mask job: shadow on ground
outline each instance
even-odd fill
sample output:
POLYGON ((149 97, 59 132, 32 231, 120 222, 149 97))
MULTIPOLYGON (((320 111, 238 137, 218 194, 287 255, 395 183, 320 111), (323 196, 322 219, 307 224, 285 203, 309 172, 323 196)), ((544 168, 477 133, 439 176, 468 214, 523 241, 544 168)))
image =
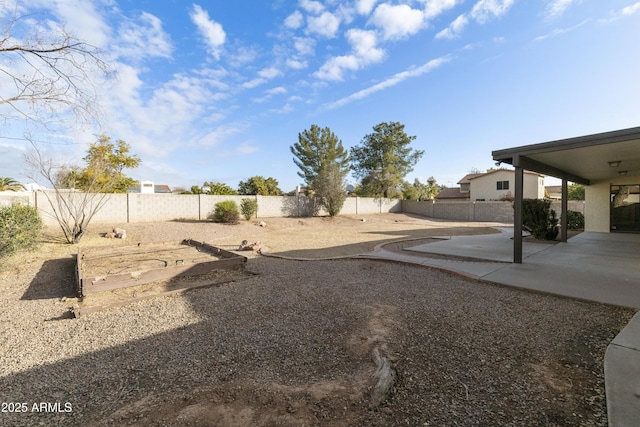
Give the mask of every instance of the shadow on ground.
POLYGON ((35 300, 56 298, 57 299, 65 297, 71 298, 76 296, 75 286, 75 269, 76 263, 75 256, 72 257, 48 260, 44 261, 40 269, 21 298, 21 300, 35 300))

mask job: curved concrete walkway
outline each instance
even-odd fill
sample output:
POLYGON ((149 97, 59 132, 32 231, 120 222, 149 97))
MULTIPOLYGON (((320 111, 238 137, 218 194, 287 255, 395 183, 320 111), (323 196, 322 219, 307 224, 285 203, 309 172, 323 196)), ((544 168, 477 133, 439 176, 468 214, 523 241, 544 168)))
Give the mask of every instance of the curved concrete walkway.
MULTIPOLYGON (((364 258, 383 259, 416 264, 449 271, 482 281, 568 297, 625 307, 640 309, 640 235, 613 233, 582 233, 572 238, 566 243, 523 243, 523 264, 513 264, 513 228, 500 228, 501 234, 473 236, 442 236, 438 242, 406 247, 402 253, 385 250, 383 246, 379 247, 372 253, 360 256, 364 258), (430 253, 465 258, 463 260, 424 257, 430 253)), ((609 426, 625 426, 640 425, 640 312, 638 312, 607 348, 604 365, 609 426)))

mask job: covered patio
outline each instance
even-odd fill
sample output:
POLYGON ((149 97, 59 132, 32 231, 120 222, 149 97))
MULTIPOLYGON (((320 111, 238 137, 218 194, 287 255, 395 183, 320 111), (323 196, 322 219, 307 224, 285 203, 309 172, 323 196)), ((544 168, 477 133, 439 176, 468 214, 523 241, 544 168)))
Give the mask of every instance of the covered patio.
POLYGON ((522 228, 523 172, 527 170, 562 179, 562 210, 560 226, 560 238, 563 243, 567 241, 567 198, 568 181, 586 185, 585 231, 604 232, 614 232, 619 231, 640 232, 640 218, 632 212, 629 226, 617 228, 611 221, 614 192, 623 188, 628 197, 630 188, 636 188, 640 183, 640 127, 627 129, 492 151, 493 159, 499 162, 513 165, 515 169, 514 236, 513 263, 522 263, 522 228))

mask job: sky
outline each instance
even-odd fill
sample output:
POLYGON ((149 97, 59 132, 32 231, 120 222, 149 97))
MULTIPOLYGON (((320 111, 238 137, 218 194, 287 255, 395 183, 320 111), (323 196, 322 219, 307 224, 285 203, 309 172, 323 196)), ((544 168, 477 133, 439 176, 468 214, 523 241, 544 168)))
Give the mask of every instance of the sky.
MULTIPOLYGON (((275 178, 286 193, 302 182, 290 150, 301 132, 314 125, 330 128, 348 149, 357 145, 381 122, 404 123, 406 134, 416 137, 411 147, 426 152, 406 180, 435 178, 439 184, 452 187, 469 171, 493 168, 492 150, 640 126, 640 0, 298 0, 216 0, 212 1, 152 0, 0 0, 0 14, 4 27, 11 16, 21 16, 34 27, 53 28, 60 27, 101 50, 115 72, 112 79, 97 84, 100 127, 70 121, 70 126, 53 131, 6 118, 12 111, 4 104, 0 110, 6 119, 0 128, 0 174, 28 183, 29 172, 22 156, 33 148, 23 137, 27 131, 43 152, 67 164, 81 165, 88 146, 99 132, 127 142, 142 161, 140 167, 126 172, 135 179, 187 188, 208 181, 222 182, 236 189, 240 181, 256 175, 275 178)), ((0 56, 0 68, 9 67, 9 56, 0 56)), ((23 36, 16 27, 15 39, 23 36)), ((346 181, 357 184, 351 175, 346 181)))

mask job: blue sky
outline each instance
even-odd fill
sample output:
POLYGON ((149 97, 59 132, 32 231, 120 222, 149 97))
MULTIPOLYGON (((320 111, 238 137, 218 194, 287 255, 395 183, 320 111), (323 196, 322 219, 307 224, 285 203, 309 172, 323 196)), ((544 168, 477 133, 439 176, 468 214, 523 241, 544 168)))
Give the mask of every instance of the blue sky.
MULTIPOLYGON (((435 177, 440 184, 452 186, 470 170, 492 168, 491 150, 630 127, 640 126, 640 0, 375 0, 223 1, 193 2, 162 0, 32 0, 2 2, 2 18, 15 9, 39 25, 64 25, 67 30, 103 50, 117 71, 117 78, 99 87, 102 129, 77 126, 53 134, 34 127, 30 132, 44 150, 68 163, 79 164, 96 131, 127 142, 142 159, 141 167, 128 173, 137 179, 187 188, 205 181, 221 181, 236 188, 240 180, 256 175, 276 178, 285 192, 301 183, 289 147, 297 141, 297 134, 314 124, 331 128, 347 148, 357 145, 381 121, 403 122, 407 134, 416 136, 413 147, 426 153, 407 179, 435 177)), ((0 175, 26 181, 26 166, 20 156, 31 147, 19 138, 24 129, 14 123, 0 130, 0 175)))

